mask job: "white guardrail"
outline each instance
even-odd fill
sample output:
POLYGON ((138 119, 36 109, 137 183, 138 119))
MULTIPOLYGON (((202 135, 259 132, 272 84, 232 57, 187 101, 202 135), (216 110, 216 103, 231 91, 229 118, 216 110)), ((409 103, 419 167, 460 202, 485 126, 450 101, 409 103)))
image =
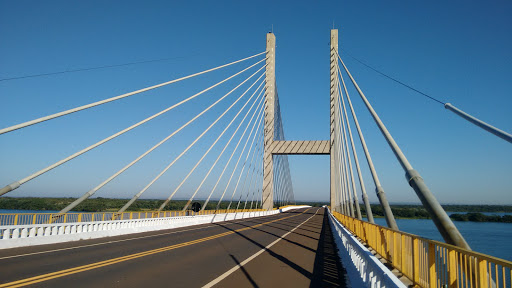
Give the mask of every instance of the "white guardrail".
POLYGON ((280 210, 219 214, 188 216, 157 218, 103 221, 91 222, 57 223, 49 224, 19 225, 14 225, 0 226, 0 249, 38 245, 58 243, 81 240, 121 235, 182 227, 203 224, 220 222, 255 217, 273 215, 293 209, 304 208, 296 206, 294 207, 287 207, 280 210))
POLYGON ((60 223, 25 225, 10 225, 0 226, 0 249, 20 247, 36 245, 50 244, 122 235, 144 232, 168 229, 204 224, 256 217, 272 215, 290 210, 311 207, 309 206, 292 206, 277 210, 267 211, 248 212, 202 215, 171 217, 105 221, 60 223))
POLYGON ((348 278, 350 282, 350 287, 407 287, 386 267, 364 246, 345 228, 341 224, 329 211, 329 218, 335 242, 337 246, 339 255, 343 265, 346 269, 348 278))

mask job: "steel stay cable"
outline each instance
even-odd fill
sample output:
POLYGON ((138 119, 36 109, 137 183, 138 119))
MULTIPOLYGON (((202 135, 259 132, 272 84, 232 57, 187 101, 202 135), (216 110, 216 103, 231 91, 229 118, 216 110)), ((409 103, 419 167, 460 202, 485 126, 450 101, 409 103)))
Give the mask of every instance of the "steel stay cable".
POLYGON ((422 203, 426 208, 443 238, 447 243, 468 249, 471 249, 466 241, 451 219, 430 190, 419 173, 412 166, 388 130, 375 111, 362 91, 359 87, 340 57, 337 58, 339 59, 364 103, 389 145, 403 169, 408 183, 411 186, 422 203))
MULTIPOLYGON (((352 163, 350 155, 348 141, 347 132, 347 126, 350 125, 347 118, 346 123, 342 113, 344 112, 346 116, 345 106, 339 107, 340 116, 342 122, 342 127, 344 138, 344 147, 346 155, 347 162, 349 166, 348 169, 350 173, 351 190, 353 194, 354 200, 354 204, 356 211, 355 216, 360 220, 362 220, 357 193, 353 171, 352 163)), ((340 98, 343 98, 343 95, 339 81, 338 82, 338 87, 340 91, 340 98)), ((338 105, 342 104, 340 103, 340 99, 338 99, 338 105)), ((348 179, 348 174, 347 177, 348 179)))
MULTIPOLYGON (((175 162, 179 160, 200 138, 197 138, 183 151, 167 166, 154 178, 140 191, 122 208, 126 209, 137 199, 155 182, 169 169, 173 166, 175 162)), ((242 85, 240 84, 234 88, 204 110, 202 113, 206 112, 229 95, 236 89, 242 85)), ((245 82, 247 81, 255 75, 259 70, 253 74, 243 81, 245 82)), ((200 116, 198 114, 196 117, 200 116)))
POLYGON ((412 90, 417 93, 426 97, 442 105, 445 105, 446 103, 431 96, 414 88, 413 87, 402 82, 380 71, 375 68, 356 58, 349 53, 345 50, 344 50, 347 55, 348 55, 356 61, 377 73, 401 85, 407 88, 412 90))
POLYGON ((371 157, 365 140, 354 109, 346 86, 342 75, 340 69, 340 79, 342 83, 349 106, 358 132, 359 138, 365 154, 366 158, 374 183, 376 187, 376 192, 380 203, 383 208, 387 224, 391 229, 398 230, 398 227, 395 220, 386 198, 385 193, 381 185, 371 157))
MULTIPOLYGON (((202 211, 204 210, 210 199, 226 170, 231 160, 243 138, 248 128, 251 124, 253 119, 254 119, 255 115, 260 115, 260 114, 263 110, 263 106, 262 104, 264 97, 261 97, 259 102, 258 107, 252 115, 245 128, 230 156, 226 164, 223 169, 223 170, 208 197, 202 207, 201 210, 202 211)), ((261 92, 258 96, 259 97, 261 96, 261 92)), ((216 211, 217 209, 218 211, 218 205, 217 207, 216 211)), ((255 121, 254 126, 256 123, 255 121)))
POLYGON ((400 148, 395 141, 371 105, 362 91, 359 87, 350 73, 339 55, 338 54, 338 58, 341 62, 344 68, 352 82, 354 86, 358 92, 370 113, 377 124, 377 125, 397 158, 404 171, 413 170, 412 166, 406 158, 400 148))
POLYGON ((159 84, 148 87, 113 97, 95 102, 50 115, 42 117, 29 121, 8 127, 6 128, 0 129, 0 134, 3 134, 32 125, 36 124, 56 118, 73 113, 90 108, 127 97, 147 91, 164 86, 207 73, 216 70, 250 59, 261 55, 267 52, 262 52, 249 57, 248 57, 223 65, 219 66, 196 73, 183 77, 159 84))
MULTIPOLYGON (((83 201, 91 196, 99 189, 105 185, 138 161, 152 151, 159 146, 155 146, 149 150, 134 161, 116 173, 108 179, 103 182, 91 190, 87 192, 82 196, 70 204, 65 208, 58 213, 65 213, 69 211, 75 207, 83 201)), ((199 117, 205 113, 221 101, 227 97, 231 93, 228 93, 216 101, 200 113, 183 125, 177 130, 168 137, 158 144, 158 145, 162 144, 171 137, 183 129, 199 117)), ((123 212, 124 211, 145 192, 147 188, 142 190, 138 193, 126 204, 121 208, 119 212, 123 212)), ((259 70, 247 78, 244 82, 254 76, 259 70)), ((241 84, 235 88, 234 89, 238 88, 241 84)))
MULTIPOLYGON (((247 165, 247 170, 245 174, 244 180, 240 190, 240 196, 238 201, 236 210, 238 210, 241 198, 242 198, 245 187, 250 170, 254 163, 254 157, 257 153, 256 149, 253 150, 252 148, 257 146, 257 142, 259 142, 259 137, 258 135, 260 135, 259 131, 260 127, 258 127, 255 136, 256 134, 258 138, 258 140, 255 144, 254 140, 251 144, 249 152, 253 151, 251 155, 251 159, 248 163, 246 159, 242 167, 242 171, 240 175, 241 178, 241 176, 243 173, 246 163, 247 165)), ((237 182, 233 195, 236 193, 239 182, 237 182)), ((241 181, 239 177, 238 181, 241 181)), ((230 202, 230 204, 228 207, 232 204, 230 202)))
MULTIPOLYGON (((260 185, 256 184, 257 188, 253 189, 253 190, 250 207, 249 209, 252 209, 254 200, 257 195, 259 192, 260 191, 259 186, 260 185)), ((260 167, 261 163, 258 163, 258 169, 256 174, 256 178, 255 182, 258 183, 260 182, 258 180, 260 179, 261 173, 260 174, 261 170, 260 167)), ((261 162, 260 160, 259 162, 261 162)))
MULTIPOLYGON (((337 153, 338 159, 337 159, 339 167, 339 171, 340 187, 343 198, 342 196, 344 202, 345 210, 346 215, 350 215, 350 208, 345 183, 345 176, 343 162, 343 152, 341 144, 342 142, 341 138, 342 136, 341 129, 339 121, 339 117, 334 116, 336 117, 335 122, 335 128, 337 132, 337 153)), ((335 115, 339 114, 337 110, 338 110, 337 99, 339 99, 339 90, 336 94, 335 107, 335 115)))
MULTIPOLYGON (((347 156, 348 154, 346 144, 345 146, 346 140, 346 134, 345 130, 344 123, 340 123, 341 125, 341 142, 343 159, 343 163, 342 163, 344 171, 345 187, 346 191, 348 195, 348 199, 350 211, 350 215, 351 217, 355 217, 354 207, 354 203, 352 194, 354 193, 351 186, 350 185, 350 179, 348 175, 349 171, 348 172, 349 168, 347 164, 349 160, 347 156)), ((341 116, 340 110, 338 107, 338 117, 344 122, 343 118, 341 118, 341 116)), ((337 106, 338 104, 339 106, 339 100, 338 102, 337 106)))
MULTIPOLYGON (((254 141, 256 139, 258 132, 257 134, 257 130, 259 130, 259 128, 261 121, 264 118, 260 118, 260 123, 258 123, 258 129, 256 130, 250 145, 249 144, 249 149, 241 169, 238 179, 232 194, 229 205, 228 204, 228 209, 230 208, 233 200, 233 198, 236 192, 242 175, 246 166, 247 160, 248 160, 250 155, 252 155, 251 153, 254 141)), ((226 190, 229 185, 229 181, 228 184, 226 187, 226 190)), ((236 169, 236 165, 235 167, 235 170, 232 172, 234 173, 236 169)), ((238 166, 238 161, 237 164, 238 166)))
MULTIPOLYGON (((132 205, 130 204, 134 202, 132 201, 135 201, 148 187, 149 189, 149 185, 147 188, 140 191, 136 196, 136 198, 134 197, 135 198, 131 200, 130 199, 131 203, 130 202, 125 205, 127 207, 122 207, 125 209, 130 205, 132 205)), ((121 210, 118 212, 122 212, 121 210)), ((243 120, 242 121, 243 123, 243 120)))
POLYGON ((354 109, 349 95, 342 75, 340 70, 340 77, 345 93, 348 102, 351 109, 351 112, 354 119, 354 122, 356 126, 363 149, 365 153, 366 158, 369 165, 370 171, 372 175, 372 178, 376 187, 382 186, 381 185, 381 184, 374 166, 372 159, 370 155, 361 129, 354 109))
POLYGON ((367 64, 351 55, 347 52, 344 52, 348 55, 355 60, 368 68, 397 83, 421 95, 442 105, 447 109, 466 120, 483 129, 511 143, 512 143, 512 135, 477 118, 457 108, 450 103, 444 102, 423 92, 388 75, 367 64))
MULTIPOLYGON (((245 185, 247 177, 252 166, 253 169, 251 175, 250 179, 248 183, 246 197, 244 206, 244 210, 245 210, 250 190, 252 185, 252 181, 255 173, 256 173, 256 167, 259 160, 258 156, 254 161, 254 162, 251 160, 246 176, 246 178, 242 187, 241 191, 241 195, 242 195, 244 190, 245 190, 245 185)), ((260 153, 260 148, 259 141, 260 143, 262 136, 263 138, 263 130, 261 130, 261 135, 258 139, 258 140, 255 144, 256 149, 253 151, 255 151, 253 155, 252 156, 253 159, 255 155, 259 155, 260 153)), ((238 209, 238 205, 241 203, 239 202, 237 206, 237 211, 238 209)))
POLYGON ((343 132, 343 127, 342 127, 339 115, 339 100, 341 91, 338 91, 336 102, 336 108, 335 112, 337 116, 338 134, 338 147, 339 145, 338 151, 340 159, 339 166, 340 164, 340 170, 342 182, 342 187, 344 195, 347 215, 353 217, 354 213, 353 212, 353 207, 351 199, 350 191, 348 185, 346 161, 346 157, 344 152, 343 137, 344 137, 343 132))
MULTIPOLYGON (((365 208, 367 215, 368 220, 370 223, 374 223, 373 215, 371 209, 363 180, 357 153, 354 142, 349 120, 347 111, 343 97, 341 97, 341 101, 345 119, 347 124, 348 134, 350 138, 351 145, 357 172, 364 204, 365 204, 365 208)), ((337 85, 340 85, 339 81, 337 85)), ((338 70, 339 72, 339 65, 338 70)), ((354 189, 355 192, 355 186, 354 189)), ((352 172, 352 167, 351 170, 352 172)))
POLYGON ((18 188, 23 184, 55 168, 87 152, 119 136, 151 120, 189 101, 221 84, 238 75, 246 71, 260 63, 266 59, 263 59, 223 80, 193 95, 188 98, 177 103, 137 123, 95 143, 65 158, 18 181, 12 183, 0 189, 0 196, 13 190, 18 188))
MULTIPOLYGON (((241 159, 244 154, 244 152, 250 139, 255 137, 256 133, 253 135, 252 133, 255 127, 260 125, 261 121, 263 118, 264 112, 263 114, 264 109, 262 109, 259 114, 250 131, 243 148, 232 172, 224 190, 218 202, 216 210, 219 210, 220 204, 225 195, 226 192, 236 171, 236 170, 241 159)), ((249 152, 249 150, 247 154, 248 156, 249 152)))
MULTIPOLYGON (((256 135, 251 136, 254 129, 260 122, 264 114, 264 104, 262 104, 259 110, 258 115, 254 120, 255 120, 251 127, 252 127, 247 137, 241 152, 233 169, 231 173, 230 177, 222 194, 217 205, 216 210, 219 210, 220 205, 230 184, 233 177, 238 166, 239 162, 244 154, 244 152, 250 139, 256 135)), ((245 129, 230 157, 223 170, 220 176, 212 190, 211 194, 214 192, 226 170, 234 155, 246 132, 250 125, 248 125, 245 129)), ((252 122, 251 118, 250 124, 252 122)))
MULTIPOLYGON (((337 168, 336 174, 338 181, 338 187, 340 196, 340 200, 342 204, 342 210, 345 215, 350 215, 350 208, 348 204, 348 199, 347 194, 345 188, 344 170, 342 165, 343 157, 341 146, 341 129, 339 121, 339 117, 335 116, 335 120, 334 125, 335 125, 336 137, 335 139, 336 143, 335 147, 337 168)), ((335 85, 335 96, 334 111, 335 115, 339 115, 338 111, 339 107, 337 104, 339 97, 340 92, 337 85, 335 85)), ((334 80, 337 81, 337 79, 334 80)))
MULTIPOLYGON (((256 79, 252 85, 246 90, 242 94, 234 103, 226 109, 224 113, 223 113, 203 132, 185 149, 185 153, 200 139, 236 104, 260 79, 264 74, 263 72, 260 77, 256 79)), ((210 147, 207 151, 201 158, 190 172, 176 188, 173 192, 164 202, 159 208, 158 211, 161 211, 167 204, 192 173, 198 166, 210 151, 220 138, 225 132, 227 128, 226 128, 210 147)), ((265 65, 246 79, 241 83, 227 93, 226 95, 230 94, 259 72, 259 71, 267 66, 265 65)), ((183 153, 176 159, 179 159, 184 153, 183 153)), ((229 127, 233 122, 230 122, 228 126, 229 127)), ((235 118, 239 115, 240 111, 235 117, 235 118)))
MULTIPOLYGON (((260 154, 258 166, 258 171, 256 183, 261 183, 261 185, 263 180, 262 177, 263 173, 262 171, 263 163, 264 137, 262 137, 259 144, 260 146, 260 151, 262 151, 262 153, 260 154)), ((257 189, 253 190, 253 199, 251 200, 251 204, 250 209, 252 209, 253 205, 254 198, 256 197, 256 200, 261 190, 259 184, 255 184, 257 185, 257 189)), ((256 203, 256 210, 257 208, 257 204, 258 200, 256 203)))
MULTIPOLYGON (((258 171, 256 183, 261 183, 262 185, 263 181, 263 173, 262 169, 263 165, 263 154, 262 152, 259 158, 259 160, 258 171)), ((259 208, 258 207, 258 196, 262 190, 261 190, 259 185, 257 184, 257 190, 256 188, 253 192, 253 199, 251 200, 251 204, 250 209, 252 209, 253 205, 254 198, 256 197, 255 209, 259 208)), ((259 144, 261 148, 260 152, 261 151, 263 152, 264 148, 264 137, 262 137, 259 144)))
MULTIPOLYGON (((224 147, 222 151, 211 168, 210 169, 204 178, 197 190, 199 190, 201 186, 209 175, 215 166, 217 162, 221 157, 229 145, 241 126, 244 122, 249 113, 255 105, 254 113, 253 111, 251 119, 247 124, 248 126, 251 122, 255 114, 258 112, 259 108, 258 108, 263 101, 264 97, 260 97, 264 89, 261 89, 260 92, 256 98, 257 99, 259 98, 260 100, 255 100, 249 109, 244 117, 241 121, 233 134, 224 147), (255 106, 256 102, 257 103, 259 104, 255 106)), ((215 186, 210 193, 203 205, 201 209, 202 212, 208 203, 216 186, 215 186)), ((231 159, 231 156, 216 183, 217 185, 225 170, 231 159)), ((234 151, 232 152, 236 151, 236 146, 234 151)), ((190 201, 192 201, 193 197, 192 197, 190 201)))
MULTIPOLYGON (((223 148, 221 152, 218 156, 201 182, 185 206, 183 210, 185 211, 186 209, 193 200, 195 196, 202 186, 210 174, 211 172, 215 167, 218 161, 221 157, 236 134, 247 116, 257 102, 258 97, 256 97, 255 100, 251 106, 247 111, 245 115, 237 127, 228 141, 223 148)), ((227 126, 225 130, 227 130, 231 124, 237 117, 238 115, 245 107, 253 97, 260 89, 263 83, 265 83, 263 80, 258 87, 255 90, 247 102, 241 109, 239 113, 235 116, 232 122, 227 126)), ((208 154, 209 150, 204 154, 208 154)), ((223 135, 221 134, 218 139, 223 135)))
POLYGON ((118 64, 114 64, 99 66, 78 68, 74 69, 70 69, 52 72, 43 73, 35 74, 31 74, 6 78, 0 78, 0 82, 31 78, 55 75, 62 74, 80 72, 88 71, 105 69, 112 68, 142 64, 174 60, 191 57, 197 55, 197 53, 190 56, 183 56, 163 58, 157 59, 147 60, 132 62, 118 64))
MULTIPOLYGON (((197 119, 211 108, 221 101, 219 101, 208 107, 186 123, 148 150, 124 167, 100 184, 86 193, 88 198, 93 195, 96 191, 100 189, 121 174, 136 163, 167 141, 179 132, 197 119)), ((118 211, 118 213, 123 212, 136 200, 140 197, 140 194, 137 194, 126 204, 118 211)), ((58 213, 66 213, 79 203, 73 206, 67 207, 58 213)))
MULTIPOLYGON (((345 156, 343 146, 343 142, 342 137, 343 139, 342 129, 339 117, 337 117, 337 121, 338 139, 338 148, 339 162, 341 178, 342 192, 344 196, 344 199, 346 210, 347 215, 353 216, 353 208, 350 202, 350 193, 348 190, 346 173, 345 160, 345 156)), ((339 115, 338 106, 335 113, 339 115)), ((337 98, 339 100, 339 94, 337 98)), ((339 104, 334 104, 337 105, 339 104)))
MULTIPOLYGON (((383 189, 381 185, 372 161, 367 147, 356 117, 342 74, 340 72, 340 78, 347 96, 347 99, 351 108, 351 111, 355 121, 363 148, 365 152, 366 158, 369 165, 373 180, 376 186, 376 192, 379 200, 384 211, 385 216, 388 227, 394 230, 399 230, 395 219, 386 197, 383 189)), ((355 83, 355 81, 350 74, 347 69, 343 62, 342 63, 353 84, 355 83)), ((358 86, 356 88, 358 92, 362 93, 358 86)), ((339 60, 342 61, 340 56, 337 55, 339 60)), ((367 101, 365 104, 369 104, 367 101)), ((361 97, 365 100, 366 98, 361 97)))
MULTIPOLYGON (((354 177, 354 173, 352 165, 352 160, 350 156, 349 145, 348 147, 347 127, 345 125, 350 125, 347 119, 347 123, 345 123, 345 119, 344 119, 343 115, 339 115, 342 121, 343 133, 345 142, 343 143, 345 151, 346 159, 346 163, 348 163, 348 167, 347 168, 348 172, 350 172, 350 179, 347 174, 347 176, 350 180, 350 183, 353 185, 349 187, 352 192, 351 196, 352 195, 354 198, 353 206, 354 205, 356 210, 355 213, 354 218, 356 215, 358 219, 362 220, 361 213, 361 209, 359 206, 359 200, 357 196, 357 191, 354 177)), ((340 114, 341 114, 343 110, 345 112, 341 106, 340 109, 340 114)), ((347 180, 347 184, 348 186, 348 182, 347 180)))

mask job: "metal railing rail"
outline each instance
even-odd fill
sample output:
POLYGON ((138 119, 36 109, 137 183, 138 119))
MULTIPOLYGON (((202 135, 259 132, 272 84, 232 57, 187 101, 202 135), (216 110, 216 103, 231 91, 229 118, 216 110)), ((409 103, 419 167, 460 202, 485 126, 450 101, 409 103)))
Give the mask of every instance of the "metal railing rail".
POLYGON ((153 218, 173 217, 184 216, 205 215, 242 212, 250 212, 265 211, 262 209, 241 209, 237 210, 233 209, 224 209, 220 210, 205 210, 197 212, 189 211, 156 211, 124 212, 120 213, 116 212, 94 212, 72 213, 12 213, 0 214, 0 226, 13 225, 26 225, 37 224, 60 223, 85 222, 105 221, 116 220, 144 219, 153 218))
POLYGON ((437 241, 427 239, 411 234, 394 230, 350 217, 336 212, 331 212, 341 223, 382 257, 391 265, 412 281, 416 285, 420 287, 512 287, 512 262, 437 241))

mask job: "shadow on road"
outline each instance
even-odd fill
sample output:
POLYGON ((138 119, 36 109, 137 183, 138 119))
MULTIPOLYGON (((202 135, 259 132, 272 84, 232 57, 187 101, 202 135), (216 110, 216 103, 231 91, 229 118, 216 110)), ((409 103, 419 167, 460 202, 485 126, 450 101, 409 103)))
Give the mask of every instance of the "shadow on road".
MULTIPOLYGON (((284 238, 282 240, 305 249, 316 253, 313 270, 312 273, 302 267, 290 259, 278 253, 273 249, 266 249, 264 245, 255 240, 248 237, 239 232, 235 229, 217 224, 226 229, 234 232, 251 243, 263 249, 277 260, 290 267, 299 273, 311 280, 310 287, 348 287, 346 284, 346 273, 340 262, 334 242, 327 214, 323 213, 322 227, 318 243, 318 247, 316 251, 297 242, 284 238)), ((242 271, 253 287, 257 287, 254 279, 250 276, 249 271, 244 270, 242 271)), ((253 229, 273 236, 279 238, 280 236, 262 229, 254 228, 253 229)), ((238 260, 232 256, 236 264, 239 264, 238 260)), ((244 226, 250 226, 239 223, 238 224, 244 226)), ((292 224, 286 222, 286 226, 292 224)), ((321 215, 316 216, 320 217, 321 215)))
POLYGON ((348 287, 346 284, 346 272, 341 264, 334 241, 328 218, 327 213, 324 213, 322 229, 316 254, 313 275, 311 281, 310 287, 348 287))

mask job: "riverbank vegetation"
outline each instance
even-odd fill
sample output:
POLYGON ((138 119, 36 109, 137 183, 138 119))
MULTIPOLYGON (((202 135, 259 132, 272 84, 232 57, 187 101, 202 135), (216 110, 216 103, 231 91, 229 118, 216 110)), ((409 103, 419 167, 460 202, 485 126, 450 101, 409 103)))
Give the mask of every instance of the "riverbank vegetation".
POLYGON ((495 222, 508 223, 512 223, 512 215, 506 215, 502 216, 498 215, 486 215, 481 213, 471 212, 473 213, 459 214, 454 214, 450 215, 450 218, 456 221, 462 221, 483 222, 495 222))
MULTIPOLYGON (((458 221, 490 222, 504 222, 511 223, 511 215, 500 216, 496 215, 489 216, 478 212, 508 213, 512 212, 512 206, 506 205, 442 205, 446 212, 470 212, 466 214, 453 214, 450 216, 453 220, 458 221)), ((418 219, 430 219, 430 216, 426 209, 418 205, 390 205, 395 218, 418 219)), ((372 204, 371 207, 374 217, 384 217, 384 212, 381 206, 372 204)), ((363 205, 361 205, 361 212, 366 217, 366 212, 363 205)))
MULTIPOLYGON (((512 215, 500 216, 488 216, 477 212, 512 212, 512 205, 442 205, 447 212, 467 212, 467 214, 454 214, 450 216, 453 220, 458 221, 493 222, 503 222, 512 223, 512 215)), ((0 200, 0 209, 17 210, 44 210, 60 211, 75 200, 74 198, 47 198, 25 197, 21 198, 15 197, 2 197, 0 200)), ((74 208, 73 211, 82 212, 95 212, 118 211, 129 199, 98 198, 90 198, 74 208)), ((391 206, 395 218, 420 219, 429 219, 430 217, 427 211, 421 205, 406 205, 400 204, 391 206)), ((156 211, 165 200, 147 199, 140 199, 131 205, 128 211, 156 211)), ((182 210, 188 200, 173 200, 168 203, 163 210, 182 210)), ((374 217, 384 217, 384 213, 382 207, 377 204, 372 204, 371 207, 374 217)), ((314 207, 318 207, 328 204, 323 202, 298 202, 297 205, 309 205, 314 207)), ((210 201, 207 205, 206 210, 211 210, 215 209, 217 205, 217 201, 210 201)), ((220 205, 220 209, 225 209, 229 206, 229 201, 223 201, 220 205)), ((366 213, 364 205, 361 205, 361 212, 365 217, 366 213)), ((205 200, 196 200, 202 205, 205 200)), ((230 208, 236 208, 236 201, 230 208)), ((246 207, 250 209, 250 202, 248 202, 246 207)), ((242 201, 240 208, 243 208, 244 204, 242 201)))
MULTIPOLYGON (((27 210, 60 211, 75 200, 74 198, 34 198, 30 197, 22 198, 4 197, 0 199, 0 209, 17 210, 27 210)), ((114 199, 97 197, 99 198, 89 198, 74 208, 73 211, 78 212, 98 212, 117 211, 127 203, 130 199, 114 199)), ((128 211, 156 211, 163 204, 164 200, 139 199, 130 206, 128 211)), ((183 209, 187 202, 187 200, 175 200, 170 202, 165 206, 164 210, 170 210, 174 211, 183 209)), ((215 209, 218 201, 210 201, 205 208, 207 210, 215 209)), ((226 209, 229 203, 230 202, 223 201, 220 206, 220 209, 226 209)), ((196 202, 203 204, 204 200, 196 202)))

